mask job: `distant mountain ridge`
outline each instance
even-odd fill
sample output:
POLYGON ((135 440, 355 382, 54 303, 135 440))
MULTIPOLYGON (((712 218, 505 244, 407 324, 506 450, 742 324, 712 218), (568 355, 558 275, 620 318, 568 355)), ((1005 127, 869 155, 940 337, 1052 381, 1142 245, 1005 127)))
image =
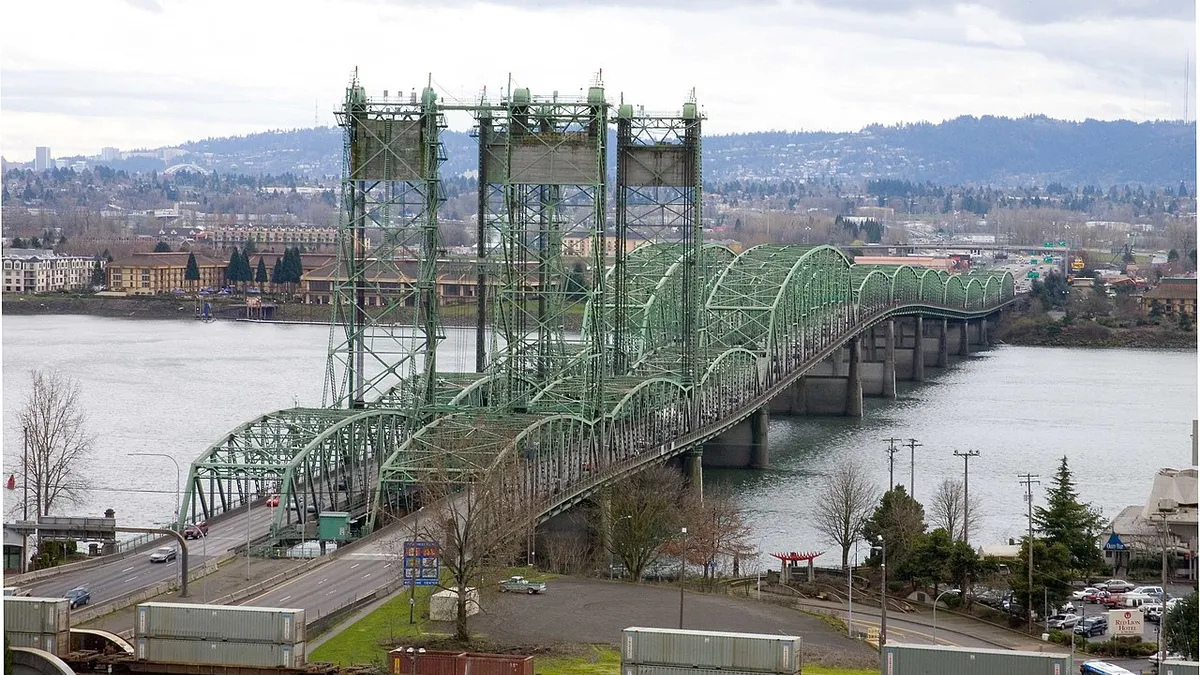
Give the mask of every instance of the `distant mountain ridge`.
MULTIPOLYGON (((1038 115, 1018 118, 964 116, 936 124, 871 125, 858 132, 757 132, 703 137, 703 157, 706 182, 740 179, 789 180, 831 179, 855 183, 882 178, 936 183, 1011 186, 1057 182, 1066 185, 1105 185, 1135 183, 1165 186, 1196 182, 1196 122, 1064 121, 1038 115)), ((189 162, 221 172, 289 174, 334 178, 341 173, 342 136, 339 128, 319 127, 195 141, 178 146, 189 153, 171 163, 189 162)), ((477 154, 475 139, 467 132, 446 131, 442 137, 448 158, 442 170, 451 176, 474 171, 477 154)))

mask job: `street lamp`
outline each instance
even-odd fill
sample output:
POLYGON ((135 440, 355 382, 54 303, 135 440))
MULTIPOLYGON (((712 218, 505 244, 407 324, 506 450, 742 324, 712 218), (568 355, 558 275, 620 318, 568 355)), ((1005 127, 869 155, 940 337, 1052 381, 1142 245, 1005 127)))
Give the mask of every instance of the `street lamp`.
POLYGON ((880 591, 881 599, 881 621, 879 643, 881 648, 886 644, 887 626, 887 612, 886 599, 887 585, 886 562, 886 541, 881 533, 877 538, 882 557, 881 568, 881 572, 882 578, 880 591))
MULTIPOLYGON (((196 533, 202 538, 202 558, 206 565, 207 559, 207 533, 204 529, 200 527, 198 523, 191 523, 195 528, 196 533)), ((205 604, 207 604, 207 583, 202 584, 202 599, 205 604)))
POLYGON ((408 647, 405 651, 408 655, 410 659, 410 663, 411 667, 409 673, 415 675, 417 672, 416 667, 418 656, 426 652, 425 648, 420 648, 408 647))
POLYGON ((936 623, 936 614, 938 603, 942 596, 949 594, 960 594, 962 590, 955 588, 953 589, 949 589, 939 594, 935 599, 933 607, 933 622, 932 626, 934 643, 936 644, 936 632, 937 628, 936 623))
POLYGON ((679 629, 682 630, 684 621, 684 582, 685 576, 686 552, 687 528, 682 526, 681 531, 683 539, 680 569, 680 604, 679 629))
POLYGON ((181 476, 181 470, 178 461, 173 457, 163 453, 141 452, 128 453, 129 456, 151 456, 167 458, 175 465, 177 476, 176 487, 175 510, 176 513, 175 524, 177 531, 182 531, 182 511, 180 502, 181 476))

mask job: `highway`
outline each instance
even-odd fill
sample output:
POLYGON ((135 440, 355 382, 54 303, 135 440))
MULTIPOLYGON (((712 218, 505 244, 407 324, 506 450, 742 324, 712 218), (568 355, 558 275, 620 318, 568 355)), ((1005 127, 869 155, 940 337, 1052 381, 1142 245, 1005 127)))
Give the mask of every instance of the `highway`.
MULTIPOLYGON (((68 572, 20 586, 36 597, 61 597, 69 590, 78 586, 87 587, 91 594, 90 606, 100 605, 180 576, 180 559, 165 563, 153 563, 149 561, 150 549, 86 569, 68 572)), ((215 558, 246 542, 246 513, 243 509, 212 522, 207 538, 188 541, 189 561, 190 570, 197 570, 206 560, 215 558)), ((251 537, 256 538, 268 534, 273 510, 263 505, 251 509, 250 519, 251 537)), ((164 537, 154 542, 154 547, 165 546, 179 547, 174 537, 164 537)))

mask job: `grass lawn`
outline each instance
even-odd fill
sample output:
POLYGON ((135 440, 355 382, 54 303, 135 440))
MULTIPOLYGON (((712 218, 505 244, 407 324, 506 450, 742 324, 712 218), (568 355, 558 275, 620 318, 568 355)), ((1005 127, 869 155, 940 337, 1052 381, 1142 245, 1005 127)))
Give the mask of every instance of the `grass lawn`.
POLYGON ((359 621, 347 627, 308 655, 309 662, 327 662, 345 666, 356 664, 386 663, 387 645, 402 641, 404 637, 426 636, 423 617, 428 614, 429 597, 434 589, 422 587, 416 589, 415 624, 409 624, 409 597, 406 592, 393 598, 359 621))

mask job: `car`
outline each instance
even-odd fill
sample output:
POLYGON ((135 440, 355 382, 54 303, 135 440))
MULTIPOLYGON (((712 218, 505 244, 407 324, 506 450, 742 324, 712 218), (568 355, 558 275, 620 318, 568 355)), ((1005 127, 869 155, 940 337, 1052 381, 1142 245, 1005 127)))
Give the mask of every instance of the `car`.
POLYGON ((513 576, 499 584, 501 592, 523 592, 529 594, 535 594, 540 593, 546 590, 546 584, 543 582, 526 580, 523 576, 513 576))
POLYGON ((1048 624, 1050 628, 1062 630, 1073 628, 1080 620, 1080 616, 1070 613, 1065 614, 1056 614, 1048 618, 1048 624))
POLYGON ((209 525, 204 521, 201 522, 190 524, 184 529, 183 535, 185 539, 198 539, 203 536, 207 536, 209 529, 209 525))
POLYGON ((1129 592, 1133 594, 1140 594, 1150 596, 1160 596, 1163 594, 1163 590, 1161 586, 1138 586, 1129 592))
POLYGON ((1184 655, 1164 650, 1151 655, 1146 659, 1151 666, 1158 666, 1161 658, 1162 661, 1181 660, 1187 660, 1184 655))
POLYGON ((1071 600, 1086 600, 1089 595, 1094 595, 1099 589, 1090 586, 1080 590, 1074 591, 1071 595, 1071 600))
POLYGON ((1102 636, 1107 632, 1108 628, 1107 619, 1104 617, 1089 617, 1084 619, 1076 624, 1073 633, 1087 637, 1102 636))
POLYGON ((151 563, 164 563, 176 559, 177 553, 176 548, 168 546, 166 547, 161 547, 156 549, 150 554, 149 559, 151 563))
POLYGON ((1096 604, 1102 603, 1110 595, 1108 591, 1102 589, 1098 589, 1093 593, 1085 596, 1084 601, 1089 603, 1096 604))
POLYGON ((1130 591, 1134 588, 1134 585, 1124 580, 1116 579, 1111 579, 1101 583, 1096 584, 1096 588, 1108 591, 1110 593, 1122 593, 1130 591))
POLYGON ((3 587, 3 596, 7 597, 12 596, 23 597, 31 595, 31 591, 17 587, 3 587))
POLYGON ((90 592, 86 587, 80 586, 71 589, 67 591, 64 597, 70 601, 70 610, 88 604, 90 601, 90 592))
POLYGON ((1142 604, 1140 608, 1143 614, 1145 620, 1153 623, 1157 623, 1161 621, 1163 611, 1163 607, 1161 604, 1153 603, 1142 604))
POLYGON ((268 498, 265 504, 270 507, 277 507, 279 504, 280 498, 278 494, 275 494, 268 498))

